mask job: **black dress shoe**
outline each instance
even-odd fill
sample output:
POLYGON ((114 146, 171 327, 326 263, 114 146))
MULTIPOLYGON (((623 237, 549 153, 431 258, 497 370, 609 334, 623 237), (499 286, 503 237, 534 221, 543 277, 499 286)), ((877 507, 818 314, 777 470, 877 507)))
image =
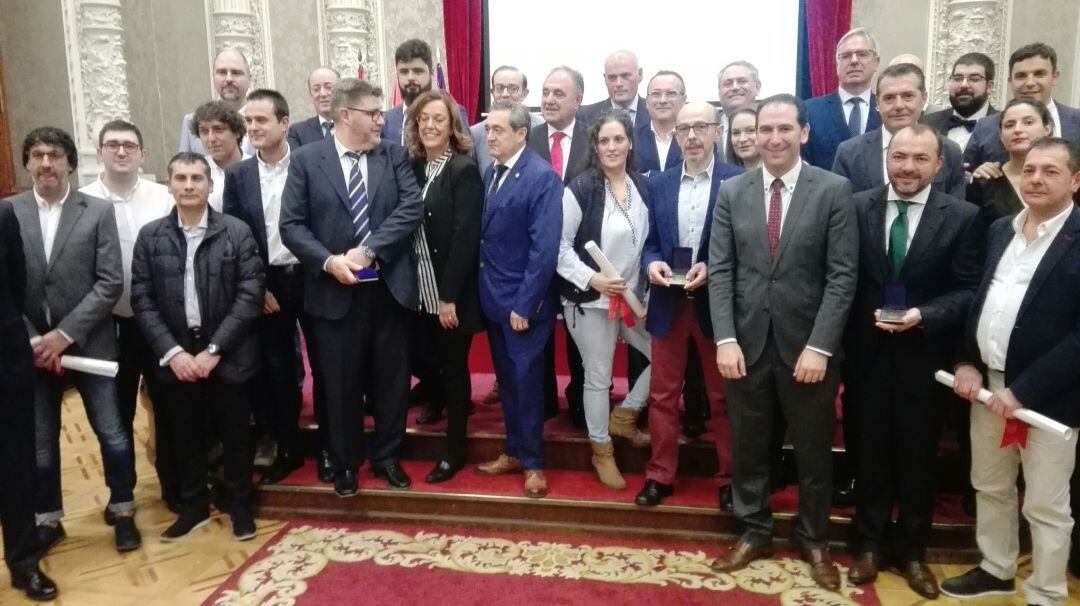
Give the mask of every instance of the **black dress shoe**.
POLYGON ((205 526, 210 522, 210 518, 208 510, 196 513, 190 512, 181 513, 175 522, 171 525, 162 533, 161 538, 162 542, 174 542, 183 539, 196 530, 205 526))
POLYGON ((56 525, 43 524, 36 527, 36 531, 38 544, 41 554, 45 554, 66 537, 66 533, 62 524, 58 522, 56 525))
POLYGON ((355 496, 358 492, 358 476, 357 471, 349 469, 336 471, 334 479, 334 490, 336 495, 343 498, 355 496))
POLYGON ((696 420, 691 420, 684 423, 683 434, 688 438, 692 440, 697 439, 706 432, 706 428, 704 420, 700 419, 694 419, 696 420))
POLYGON ((733 491, 731 485, 729 484, 719 488, 719 504, 721 509, 726 512, 733 512, 733 491))
POLYGON ((636 504, 643 506, 654 506, 660 504, 665 497, 670 496, 674 493, 673 486, 663 484, 653 480, 647 480, 644 486, 635 499, 636 504))
POLYGON ((109 526, 114 526, 116 522, 116 513, 112 512, 107 505, 103 512, 103 519, 105 524, 109 526))
POLYGON ((328 484, 335 482, 335 472, 332 458, 328 450, 321 450, 317 457, 317 474, 320 482, 328 484))
POLYGON ((286 478, 294 471, 303 467, 304 461, 302 457, 285 454, 277 457, 272 465, 265 470, 260 477, 259 482, 260 485, 269 485, 276 484, 286 478))
POLYGON ((132 515, 126 515, 122 516, 116 516, 114 531, 117 551, 122 553, 138 549, 141 545, 141 536, 136 526, 132 515))
POLYGON ((39 567, 34 566, 34 568, 17 572, 12 570, 11 577, 12 586, 23 591, 30 600, 37 601, 50 601, 56 599, 58 592, 57 587, 53 581, 41 571, 39 567))
POLYGON ((440 460, 433 469, 426 477, 426 482, 430 484, 440 483, 450 480, 459 471, 463 468, 463 465, 454 465, 445 460, 440 460))
POLYGON ((833 492, 832 507, 842 509, 854 507, 856 499, 856 481, 853 479, 848 479, 836 484, 833 492))
POLYGON ((443 412, 442 408, 430 403, 423 408, 423 409, 417 419, 417 423, 423 425, 433 424, 439 422, 443 417, 443 412))
POLYGON ((384 479, 387 483, 389 488, 402 490, 411 487, 411 479, 397 461, 391 461, 380 465, 373 465, 373 472, 375 476, 384 479))

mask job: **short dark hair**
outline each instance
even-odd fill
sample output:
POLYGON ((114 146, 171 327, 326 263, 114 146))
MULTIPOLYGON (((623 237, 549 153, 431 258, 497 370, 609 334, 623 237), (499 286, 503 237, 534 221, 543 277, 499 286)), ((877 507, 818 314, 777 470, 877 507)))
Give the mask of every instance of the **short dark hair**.
POLYGON ((508 65, 501 65, 494 70, 491 75, 491 81, 494 82, 494 77, 499 73, 503 71, 512 71, 517 72, 521 76, 523 89, 528 89, 527 79, 526 74, 516 67, 508 65))
POLYGON ((951 73, 955 75, 956 67, 960 65, 978 65, 983 67, 987 80, 995 80, 995 65, 992 59, 988 56, 979 52, 969 52, 961 56, 954 62, 951 73))
POLYGON ((665 76, 672 76, 679 80, 682 89, 680 92, 685 96, 686 90, 685 81, 680 74, 672 70, 660 70, 651 77, 647 83, 646 90, 651 86, 651 82, 658 77, 665 76))
POLYGON ((207 178, 212 180, 210 165, 203 155, 193 152, 179 152, 170 159, 167 165, 167 173, 168 177, 172 176, 174 165, 179 164, 185 164, 189 165, 198 164, 202 164, 204 168, 207 178))
POLYGON ((399 45, 395 51, 395 64, 406 62, 416 59, 421 59, 427 66, 429 70, 433 70, 433 65, 431 48, 425 41, 414 38, 405 41, 399 45))
POLYGON ((368 81, 350 77, 338 79, 333 88, 331 95, 331 119, 336 122, 341 109, 358 101, 361 97, 370 96, 381 98, 383 94, 382 89, 368 81))
POLYGON ((624 130, 630 145, 626 161, 626 171, 633 170, 634 162, 633 151, 634 127, 633 122, 625 110, 614 108, 608 108, 603 111, 588 129, 589 154, 586 161, 586 167, 600 170, 597 152, 599 132, 605 124, 613 122, 620 124, 624 130))
POLYGON ((139 146, 143 147, 143 137, 140 130, 133 124, 124 120, 114 120, 107 123, 100 129, 98 137, 98 148, 103 146, 106 133, 111 132, 131 132, 135 134, 139 146))
POLYGON ((27 134, 23 141, 22 150, 23 167, 27 166, 32 148, 39 144, 43 144, 60 148, 64 151, 70 168, 70 172, 74 172, 78 164, 78 154, 76 145, 71 135, 65 131, 55 127, 46 126, 37 128, 27 134))
POLYGON ((925 75, 922 69, 916 65, 911 63, 899 63, 887 67, 878 74, 876 89, 876 94, 880 95, 881 83, 885 78, 897 78, 909 75, 915 75, 918 80, 918 88, 922 93, 926 94, 925 79, 925 75))
POLYGON ((793 95, 785 93, 776 94, 761 100, 757 107, 758 113, 768 105, 787 105, 794 106, 797 111, 797 122, 800 127, 807 127, 808 121, 806 106, 802 99, 793 95))
POLYGON ((207 102, 198 107, 194 113, 191 123, 191 130, 194 137, 199 137, 199 124, 203 122, 219 121, 227 127, 236 136, 238 145, 241 145, 246 132, 244 121, 240 114, 222 100, 207 102))
POLYGON ((1018 62, 1035 57, 1039 57, 1050 60, 1053 72, 1057 72, 1057 52, 1050 46, 1041 42, 1035 42, 1021 47, 1017 49, 1010 55, 1009 62, 1009 74, 1011 78, 1013 66, 1018 62))
POLYGON ((1008 101, 1000 113, 998 123, 999 132, 1002 131, 1006 112, 1012 108, 1021 105, 1027 105, 1033 108, 1040 118, 1044 126, 1054 127, 1053 117, 1047 106, 1039 100, 1023 98, 1014 98, 1008 101))
POLYGON ((892 142, 900 132, 909 131, 916 136, 923 136, 928 134, 932 135, 935 142, 935 154, 940 157, 942 154, 942 144, 941 139, 936 130, 926 125, 917 123, 902 128, 895 133, 889 143, 889 149, 891 149, 892 142))
POLYGON ((283 119, 289 117, 290 111, 287 101, 281 93, 276 90, 261 88, 250 92, 247 96, 247 101, 267 100, 271 102, 276 117, 279 122, 283 119))
POLYGON ((1050 136, 1036 141, 1029 150, 1029 156, 1031 151, 1039 149, 1064 149, 1068 155, 1068 166, 1070 173, 1074 174, 1080 171, 1080 149, 1073 143, 1063 138, 1050 136))

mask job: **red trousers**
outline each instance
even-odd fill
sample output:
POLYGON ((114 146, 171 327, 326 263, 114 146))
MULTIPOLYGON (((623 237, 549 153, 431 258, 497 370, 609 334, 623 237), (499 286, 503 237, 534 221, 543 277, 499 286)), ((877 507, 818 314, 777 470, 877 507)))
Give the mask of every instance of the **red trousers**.
MULTIPOLYGON (((652 337, 652 361, 649 401, 649 431, 651 438, 651 456, 646 469, 646 478, 667 485, 673 485, 677 474, 680 435, 679 406, 685 375, 689 342, 692 338, 701 357, 707 395, 710 403, 712 428, 717 452, 718 470, 716 477, 718 485, 730 484, 732 474, 731 427, 727 415, 723 381, 716 364, 716 346, 702 331, 695 316, 692 301, 684 298, 676 307, 669 334, 662 338, 652 337)), ((707 297, 707 291, 698 295, 707 297)))

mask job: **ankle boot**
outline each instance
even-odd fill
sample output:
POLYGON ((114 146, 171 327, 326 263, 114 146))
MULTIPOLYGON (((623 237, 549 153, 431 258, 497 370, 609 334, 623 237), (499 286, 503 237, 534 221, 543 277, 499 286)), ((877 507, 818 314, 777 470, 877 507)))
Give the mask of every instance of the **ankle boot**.
POLYGON ((600 482, 606 487, 617 490, 621 490, 626 487, 626 483, 619 471, 616 465, 613 454, 613 446, 611 442, 600 444, 602 443, 591 442, 593 454, 592 459, 592 463, 600 482))
POLYGON ((651 442, 649 435, 639 430, 636 424, 640 410, 621 407, 617 407, 612 410, 609 420, 609 435, 620 437, 627 439, 633 446, 641 448, 649 446, 651 442))

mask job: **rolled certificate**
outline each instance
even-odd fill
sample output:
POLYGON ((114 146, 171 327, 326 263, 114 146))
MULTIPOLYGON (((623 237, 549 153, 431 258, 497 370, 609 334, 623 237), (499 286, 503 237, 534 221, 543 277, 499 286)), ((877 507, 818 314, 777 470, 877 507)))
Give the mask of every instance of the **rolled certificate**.
MULTIPOLYGON (((1064 440, 1071 439, 1073 432, 1072 428, 1039 413, 1025 408, 1020 408, 1014 412, 1014 417, 1029 425, 1058 435, 1064 440)), ((954 388, 955 380, 954 375, 942 370, 935 372, 935 379, 940 383, 950 388, 954 388)), ((992 392, 984 388, 980 390, 976 400, 985 405, 992 396, 992 392)))
MULTIPOLYGON (((584 248, 590 255, 600 268, 600 272, 606 277, 613 278, 621 278, 621 276, 607 258, 594 241, 585 242, 584 248)), ((632 311, 640 318, 645 316, 645 311, 644 307, 631 290, 627 288, 622 296, 632 311)))
MULTIPOLYGON (((102 376, 115 378, 118 372, 118 363, 116 362, 84 357, 67 355, 61 355, 61 366, 69 370, 102 376)), ((31 345, 35 344, 42 339, 39 335, 30 339, 31 345)))

